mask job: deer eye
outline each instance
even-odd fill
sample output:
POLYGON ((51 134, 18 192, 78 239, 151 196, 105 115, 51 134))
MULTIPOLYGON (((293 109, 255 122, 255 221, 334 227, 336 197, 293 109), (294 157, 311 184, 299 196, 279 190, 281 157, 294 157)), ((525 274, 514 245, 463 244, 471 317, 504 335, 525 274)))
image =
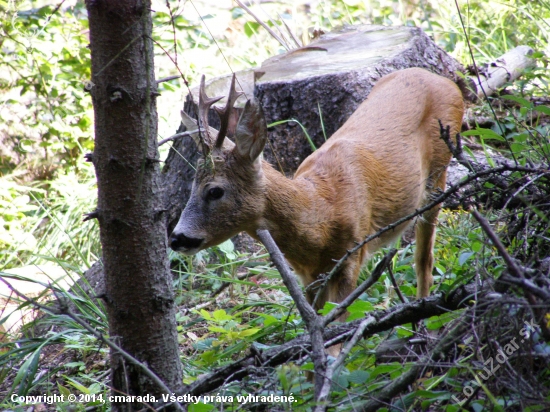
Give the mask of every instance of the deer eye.
POLYGON ((214 200, 218 199, 222 197, 224 193, 224 191, 222 188, 218 187, 212 187, 214 188, 210 188, 207 193, 207 200, 214 200))

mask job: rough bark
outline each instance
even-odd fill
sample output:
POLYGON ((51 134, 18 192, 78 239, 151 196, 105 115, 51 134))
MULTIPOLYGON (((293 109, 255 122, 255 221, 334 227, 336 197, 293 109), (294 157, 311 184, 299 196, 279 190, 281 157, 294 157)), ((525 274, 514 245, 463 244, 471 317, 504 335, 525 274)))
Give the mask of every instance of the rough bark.
MULTIPOLYGON (((88 0, 87 5, 90 27, 90 43, 92 54, 92 94, 95 116, 95 148, 92 158, 98 180, 98 208, 96 212, 100 227, 105 279, 105 300, 108 312, 110 335, 122 348, 147 365, 173 390, 178 390, 182 381, 182 370, 178 351, 172 281, 168 266, 166 230, 162 201, 161 175, 158 164, 157 140, 156 87, 154 79, 150 7, 150 1, 122 0, 114 2, 88 0)), ((113 394, 160 395, 161 390, 142 374, 141 370, 127 363, 115 352, 111 352, 111 374, 113 394)), ((113 410, 123 410, 121 404, 113 404, 113 410)), ((135 410, 141 406, 134 404, 129 408, 135 410)))

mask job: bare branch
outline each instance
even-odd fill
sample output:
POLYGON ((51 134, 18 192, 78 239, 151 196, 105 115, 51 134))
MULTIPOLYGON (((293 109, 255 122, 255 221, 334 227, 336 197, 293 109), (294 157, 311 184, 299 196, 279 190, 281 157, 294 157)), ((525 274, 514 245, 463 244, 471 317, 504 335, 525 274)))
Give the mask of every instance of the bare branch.
POLYGON ((178 75, 174 75, 172 76, 171 76, 163 78, 156 80, 157 85, 158 84, 169 81, 173 80, 178 79, 182 76, 178 75))
POLYGON ((298 281, 291 271, 282 253, 276 244, 268 230, 263 229, 259 229, 256 233, 270 255, 282 278, 285 285, 296 304, 299 312, 307 326, 310 325, 317 316, 314 310, 308 302, 303 294, 298 281))
POLYGON ((479 223, 481 227, 490 239, 499 254, 505 262, 508 269, 511 274, 518 278, 525 279, 524 270, 519 266, 516 263, 508 253, 499 238, 496 234, 492 229, 488 221, 475 210, 473 210, 472 214, 479 223))
POLYGON ((198 130, 200 129, 196 129, 196 130, 187 131, 179 133, 177 133, 171 136, 166 138, 159 141, 158 144, 159 147, 170 141, 176 140, 176 139, 187 136, 190 136, 200 131, 204 131, 204 129, 198 130))
POLYGON ((326 371, 326 356, 323 336, 324 326, 323 319, 317 315, 315 311, 307 301, 303 294, 296 277, 292 274, 288 265, 283 255, 268 231, 264 229, 259 229, 257 234, 269 253, 275 265, 280 273, 284 283, 292 297, 306 325, 309 335, 312 350, 311 357, 314 364, 315 376, 315 398, 318 399, 326 371))
POLYGON ((242 8, 251 16, 276 40, 288 51, 290 51, 290 47, 264 22, 249 8, 245 5, 239 0, 235 0, 236 3, 242 8))

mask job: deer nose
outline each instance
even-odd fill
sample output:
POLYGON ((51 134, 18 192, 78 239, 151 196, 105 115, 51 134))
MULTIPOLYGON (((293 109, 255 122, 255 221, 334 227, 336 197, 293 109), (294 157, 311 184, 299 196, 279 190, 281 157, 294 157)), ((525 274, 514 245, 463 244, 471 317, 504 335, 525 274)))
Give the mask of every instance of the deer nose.
POLYGON ((183 249, 193 249, 198 248, 202 244, 204 239, 191 238, 186 236, 182 233, 177 234, 173 233, 170 239, 170 246, 173 250, 177 251, 183 249))

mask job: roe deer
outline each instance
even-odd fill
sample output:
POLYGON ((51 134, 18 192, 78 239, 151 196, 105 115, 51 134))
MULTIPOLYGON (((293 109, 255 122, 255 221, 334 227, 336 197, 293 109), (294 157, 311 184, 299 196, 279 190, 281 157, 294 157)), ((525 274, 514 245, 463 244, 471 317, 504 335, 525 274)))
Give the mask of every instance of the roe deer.
MULTIPOLYGON (((254 99, 247 101, 234 135, 235 144, 225 137, 230 110, 240 94, 234 89, 234 77, 225 110, 217 109, 223 122, 216 139, 213 135, 216 131, 207 125, 208 108, 219 99, 206 97, 202 78, 199 101, 199 120, 203 129, 201 143, 203 155, 198 164, 190 198, 170 239, 172 249, 191 255, 201 250, 220 243, 242 231, 257 239, 256 230, 268 230, 290 264, 306 286, 333 268, 335 261, 366 236, 422 207, 430 200, 430 194, 445 188, 447 167, 452 154, 440 136, 440 123, 450 127, 451 137, 460 131, 463 113, 462 93, 452 81, 419 68, 410 68, 387 75, 379 80, 366 99, 340 129, 317 150, 304 160, 292 179, 287 178, 262 159, 261 154, 267 139, 267 128, 261 107, 254 99)), ((404 224, 366 245, 347 260, 342 268, 329 282, 323 293, 317 300, 315 309, 322 308, 326 301, 340 302, 355 289, 360 269, 365 258, 401 235, 408 224, 404 224)), ((417 297, 426 297, 433 282, 432 272, 435 229, 439 208, 434 207, 417 220, 416 235, 415 268, 417 276, 417 297)), ((188 130, 196 128, 196 122, 182 112, 182 119, 188 130)), ((315 291, 308 290, 307 297, 310 303, 314 301, 315 291)))

